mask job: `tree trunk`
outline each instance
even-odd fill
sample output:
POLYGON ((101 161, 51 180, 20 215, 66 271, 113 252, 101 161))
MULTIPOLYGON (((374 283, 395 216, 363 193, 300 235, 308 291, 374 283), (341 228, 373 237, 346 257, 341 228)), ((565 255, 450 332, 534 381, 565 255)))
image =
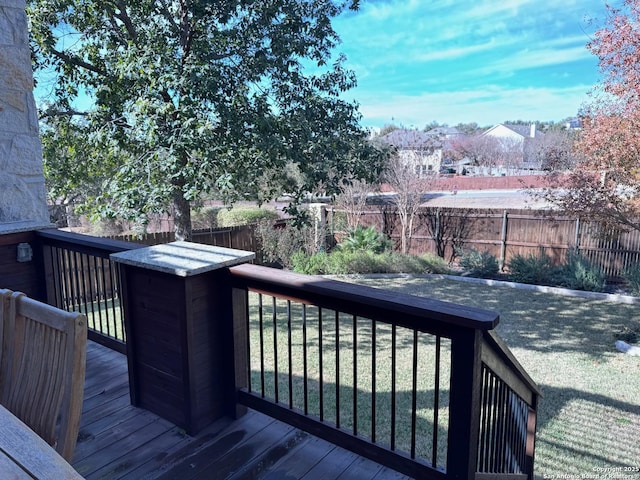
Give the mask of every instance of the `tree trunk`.
POLYGON ((176 186, 173 196, 173 208, 174 222, 175 240, 191 241, 192 237, 192 226, 190 212, 190 202, 184 198, 183 190, 180 187, 176 186))

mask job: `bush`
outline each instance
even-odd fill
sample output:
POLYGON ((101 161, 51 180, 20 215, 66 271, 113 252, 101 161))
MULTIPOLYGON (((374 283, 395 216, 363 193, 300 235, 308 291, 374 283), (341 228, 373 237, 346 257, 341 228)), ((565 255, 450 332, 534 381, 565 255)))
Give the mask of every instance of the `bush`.
POLYGON ((314 233, 312 228, 308 226, 301 226, 297 228, 287 224, 274 227, 273 221, 264 220, 259 222, 256 228, 256 233, 260 246, 263 261, 278 264, 286 268, 294 268, 294 256, 298 254, 303 257, 307 257, 312 253, 314 246, 314 233))
POLYGON ((635 263, 625 269, 623 276, 631 293, 635 295, 640 295, 640 263, 635 263))
POLYGON ((421 261, 425 266, 425 273, 440 274, 448 274, 452 272, 448 265, 446 261, 441 257, 432 253, 425 253, 419 257, 421 261))
POLYGON ((226 227, 253 224, 266 220, 273 222, 279 218, 277 211, 259 208, 237 207, 230 209, 223 209, 218 212, 217 217, 217 224, 221 227, 226 227))
POLYGON ((572 289, 600 292, 604 290, 606 282, 606 278, 601 268, 593 264, 586 258, 576 253, 568 253, 566 263, 558 268, 555 275, 556 283, 561 286, 572 289))
POLYGON ((207 229, 216 228, 218 225, 217 217, 219 212, 221 211, 221 207, 206 207, 191 211, 192 228, 195 230, 202 229, 207 229))
POLYGON ((348 233, 350 234, 338 245, 340 249, 348 252, 359 251, 368 251, 374 253, 382 253, 391 249, 391 241, 383 234, 379 232, 373 227, 365 227, 359 226, 355 229, 348 233))
POLYGON ((329 255, 324 252, 316 253, 318 254, 309 255, 303 251, 298 251, 291 256, 291 268, 296 272, 311 275, 319 275, 328 274, 330 270, 329 263, 329 255))
POLYGON ((472 249, 464 252, 461 256, 459 262, 460 267, 464 269, 467 274, 473 277, 488 278, 494 277, 499 272, 499 265, 496 257, 485 251, 482 252, 472 249))
POLYGON ((352 251, 336 250, 329 254, 323 252, 312 255, 308 255, 301 251, 292 256, 293 270, 297 272, 316 275, 329 274, 337 275, 348 274, 393 273, 441 273, 441 271, 435 272, 433 264, 424 258, 394 253, 390 254, 377 254, 364 250, 352 251))
POLYGON ((554 283, 555 270, 552 264, 551 258, 545 253, 541 251, 540 255, 531 254, 524 256, 520 254, 516 254, 508 263, 509 275, 511 280, 515 282, 521 283, 541 285, 548 285, 554 283))

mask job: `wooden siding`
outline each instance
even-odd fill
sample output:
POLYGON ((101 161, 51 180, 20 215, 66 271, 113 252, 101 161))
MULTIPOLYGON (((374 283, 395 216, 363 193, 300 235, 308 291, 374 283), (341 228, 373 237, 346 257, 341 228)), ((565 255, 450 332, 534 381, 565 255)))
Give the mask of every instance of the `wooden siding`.
POLYGON ((189 436, 180 428, 148 411, 130 405, 126 356, 89 341, 87 356, 87 368, 84 403, 79 438, 72 464, 75 469, 88 480, 99 479, 220 479, 248 480, 257 478, 270 479, 352 479, 401 480, 409 478, 396 472, 252 410, 235 422, 227 417, 217 421, 195 436, 189 436))
POLYGON ((39 254, 40 249, 36 247, 36 238, 34 232, 23 232, 10 234, 0 235, 0 288, 6 288, 15 291, 20 291, 35 299, 43 300, 43 288, 39 281, 39 268, 41 256, 39 254), (34 257, 31 261, 21 263, 17 261, 17 248, 19 243, 27 243, 31 245, 34 257))

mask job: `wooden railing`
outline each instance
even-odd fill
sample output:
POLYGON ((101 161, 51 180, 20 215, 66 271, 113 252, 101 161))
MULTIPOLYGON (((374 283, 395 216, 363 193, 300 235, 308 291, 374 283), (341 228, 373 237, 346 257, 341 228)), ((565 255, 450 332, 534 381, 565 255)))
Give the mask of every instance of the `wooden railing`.
MULTIPOLYGON (((459 478, 532 479, 538 388, 493 330, 500 319, 492 312, 353 284, 250 265, 231 267, 237 403, 263 412, 413 477, 430 479, 459 478)), ((124 353, 126 339, 123 324, 118 277, 108 255, 142 246, 131 243, 103 239, 54 230, 38 231, 48 302, 65 310, 76 310, 87 314, 90 338, 124 353)))
POLYGON ((133 243, 106 239, 52 229, 38 231, 37 236, 40 243, 48 303, 64 310, 84 313, 88 320, 88 337, 92 340, 124 353, 126 337, 120 301, 119 283, 116 269, 109 258, 109 254, 144 246, 133 243))
POLYGON ((368 287, 279 271, 251 264, 231 268, 236 301, 236 320, 245 326, 246 371, 237 376, 239 402, 417 478, 533 478, 533 459, 538 389, 492 329, 498 324, 496 313, 368 287))

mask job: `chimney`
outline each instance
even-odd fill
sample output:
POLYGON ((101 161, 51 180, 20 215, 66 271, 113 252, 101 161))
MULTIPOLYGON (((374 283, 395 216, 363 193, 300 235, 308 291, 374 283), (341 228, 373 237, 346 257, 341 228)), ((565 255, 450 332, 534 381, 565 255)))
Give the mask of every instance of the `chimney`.
POLYGON ((530 126, 530 138, 535 138, 536 134, 536 124, 534 123, 533 122, 530 126))
POLYGON ((0 232, 18 223, 38 224, 42 226, 49 226, 49 222, 42 162, 42 149, 39 136, 37 112, 33 92, 33 77, 28 39, 27 20, 23 1, 0 0, 0 19, 5 19, 0 30, 0 232))

